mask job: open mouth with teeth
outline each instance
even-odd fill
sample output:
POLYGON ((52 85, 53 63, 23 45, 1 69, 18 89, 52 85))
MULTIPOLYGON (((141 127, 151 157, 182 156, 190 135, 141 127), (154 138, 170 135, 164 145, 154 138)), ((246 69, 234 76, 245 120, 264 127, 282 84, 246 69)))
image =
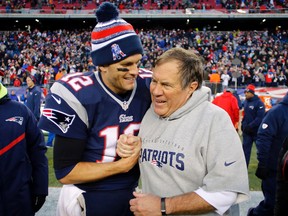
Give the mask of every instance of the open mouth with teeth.
POLYGON ((154 99, 154 102, 155 106, 161 106, 165 104, 166 104, 166 100, 154 99))

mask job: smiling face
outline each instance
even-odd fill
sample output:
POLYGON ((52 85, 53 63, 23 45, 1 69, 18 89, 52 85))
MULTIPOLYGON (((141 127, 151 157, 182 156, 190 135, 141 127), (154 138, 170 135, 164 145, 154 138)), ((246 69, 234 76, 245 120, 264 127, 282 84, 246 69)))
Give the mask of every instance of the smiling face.
POLYGON ((101 73, 103 81, 107 87, 115 93, 118 94, 122 94, 133 89, 134 88, 135 80, 137 77, 139 72, 138 65, 141 59, 142 55, 140 54, 135 54, 117 63, 106 66, 99 66, 101 73))
POLYGON ((197 82, 193 82, 183 89, 182 90, 181 81, 179 70, 179 62, 176 60, 171 60, 156 66, 153 71, 153 76, 152 81, 150 85, 150 90, 152 101, 153 106, 155 113, 162 117, 168 117, 178 109, 183 106, 197 88, 198 84, 197 82))

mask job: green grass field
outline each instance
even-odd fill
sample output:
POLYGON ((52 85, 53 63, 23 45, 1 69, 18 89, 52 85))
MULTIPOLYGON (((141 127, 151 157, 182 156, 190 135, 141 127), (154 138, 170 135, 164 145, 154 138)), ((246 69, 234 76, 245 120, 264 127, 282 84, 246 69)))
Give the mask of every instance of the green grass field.
MULTIPOLYGON (((252 191, 260 191, 261 189, 261 185, 260 187, 261 181, 255 176, 255 172, 258 162, 257 164, 256 154, 256 150, 255 143, 253 146, 250 163, 248 170, 249 177, 250 189, 252 191)), ((56 180, 53 167, 53 149, 51 148, 49 148, 46 154, 49 162, 49 186, 52 187, 61 187, 61 184, 56 180)))
POLYGON ((53 148, 49 148, 47 151, 46 155, 48 159, 49 169, 49 187, 61 187, 61 183, 58 182, 55 176, 53 166, 53 148))

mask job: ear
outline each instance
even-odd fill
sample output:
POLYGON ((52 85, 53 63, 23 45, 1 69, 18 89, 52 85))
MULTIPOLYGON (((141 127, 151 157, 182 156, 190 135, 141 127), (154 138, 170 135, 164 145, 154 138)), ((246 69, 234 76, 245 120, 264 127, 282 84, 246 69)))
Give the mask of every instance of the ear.
POLYGON ((104 72, 107 71, 107 67, 103 66, 98 66, 98 68, 100 72, 104 72))
POLYGON ((189 91, 191 94, 196 90, 198 86, 198 82, 194 81, 189 85, 189 91))

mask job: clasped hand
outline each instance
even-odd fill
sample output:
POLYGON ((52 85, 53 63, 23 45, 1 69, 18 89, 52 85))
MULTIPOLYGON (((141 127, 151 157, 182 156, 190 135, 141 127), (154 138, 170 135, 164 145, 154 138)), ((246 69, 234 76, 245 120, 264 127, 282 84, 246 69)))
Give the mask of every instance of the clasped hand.
POLYGON ((117 147, 116 151, 118 155, 122 158, 125 158, 133 156, 139 156, 141 148, 141 141, 140 137, 132 135, 133 134, 121 134, 117 142, 117 147))

